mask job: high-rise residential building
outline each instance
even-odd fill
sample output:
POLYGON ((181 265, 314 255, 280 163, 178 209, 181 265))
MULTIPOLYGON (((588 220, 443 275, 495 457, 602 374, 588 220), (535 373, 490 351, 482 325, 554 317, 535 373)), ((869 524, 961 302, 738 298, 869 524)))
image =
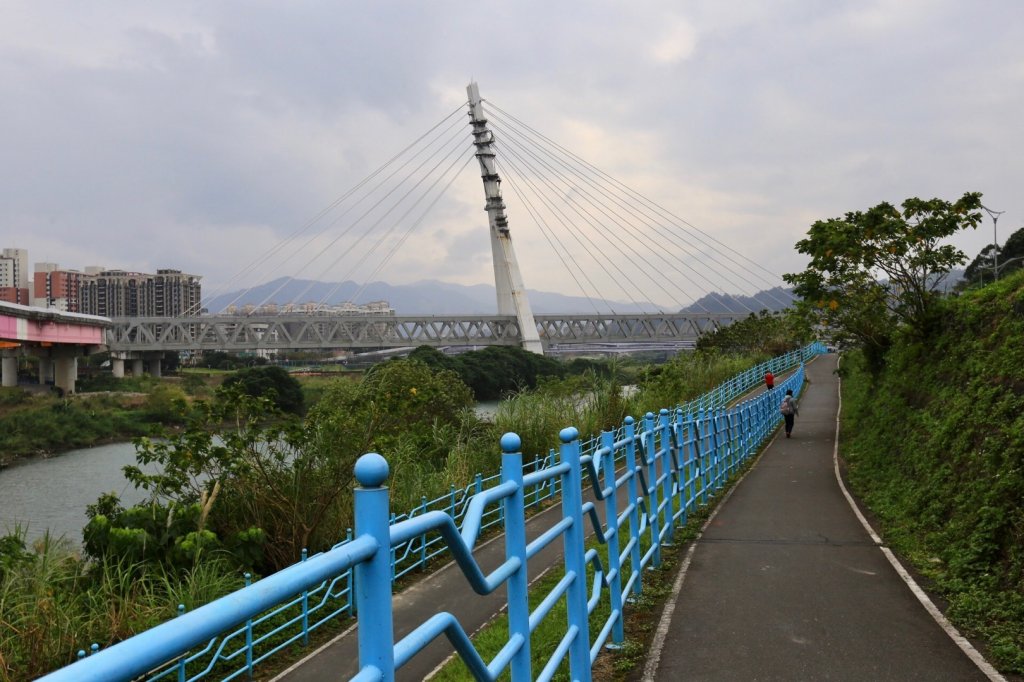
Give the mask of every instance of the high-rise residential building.
POLYGON ((75 271, 61 270, 56 263, 36 263, 34 275, 32 305, 57 309, 66 312, 80 312, 80 291, 83 274, 75 271))
POLYGON ((13 303, 23 305, 30 305, 29 289, 21 287, 12 287, 0 286, 0 302, 13 303))
POLYGON ((170 269, 160 269, 156 275, 118 270, 105 270, 93 275, 82 274, 80 289, 80 312, 109 317, 160 317, 199 316, 201 293, 200 277, 170 269))
POLYGON ((147 311, 145 316, 169 317, 194 316, 199 314, 201 297, 201 287, 198 276, 183 273, 179 270, 169 269, 158 269, 156 275, 151 275, 144 285, 144 297, 143 306, 147 311))
POLYGON ((11 288, 29 288, 28 256, 28 250, 16 248, 4 248, 0 254, 0 287, 11 288))

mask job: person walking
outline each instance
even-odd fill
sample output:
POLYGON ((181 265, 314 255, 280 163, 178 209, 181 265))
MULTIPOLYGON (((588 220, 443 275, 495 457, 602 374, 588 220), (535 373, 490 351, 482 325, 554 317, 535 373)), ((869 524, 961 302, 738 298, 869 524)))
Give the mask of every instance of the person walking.
POLYGON ((798 408, 796 402, 793 397, 793 393, 792 389, 787 389, 786 393, 780 406, 780 411, 784 417, 785 423, 785 430, 786 438, 790 438, 796 415, 798 414, 798 408))
POLYGON ((770 392, 774 387, 774 376, 770 370, 765 373, 764 378, 765 383, 767 388, 770 392))

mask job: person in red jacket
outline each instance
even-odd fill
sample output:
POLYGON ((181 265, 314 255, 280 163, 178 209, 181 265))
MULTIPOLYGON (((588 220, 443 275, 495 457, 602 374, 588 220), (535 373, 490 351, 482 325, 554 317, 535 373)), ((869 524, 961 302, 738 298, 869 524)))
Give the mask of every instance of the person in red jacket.
POLYGON ((768 390, 772 390, 774 387, 774 377, 770 370, 765 373, 764 378, 766 386, 768 390))

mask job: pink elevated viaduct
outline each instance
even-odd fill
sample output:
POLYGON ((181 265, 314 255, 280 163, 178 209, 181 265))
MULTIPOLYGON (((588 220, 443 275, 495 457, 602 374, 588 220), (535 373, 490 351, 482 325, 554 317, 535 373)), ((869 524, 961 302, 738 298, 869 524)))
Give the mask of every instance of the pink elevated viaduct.
POLYGON ((0 357, 2 361, 2 386, 17 386, 18 357, 25 355, 39 358, 39 384, 46 384, 52 376, 55 385, 67 393, 73 393, 77 376, 77 358, 105 350, 104 330, 112 325, 110 318, 57 311, 52 309, 33 307, 0 302, 0 357))

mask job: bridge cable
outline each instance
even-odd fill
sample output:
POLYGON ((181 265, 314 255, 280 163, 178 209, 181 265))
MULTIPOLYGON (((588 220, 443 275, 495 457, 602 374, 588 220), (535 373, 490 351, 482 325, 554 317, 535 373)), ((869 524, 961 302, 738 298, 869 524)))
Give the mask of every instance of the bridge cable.
MULTIPOLYGON (((625 217, 617 210, 595 196, 583 186, 574 182, 534 152, 528 147, 524 146, 524 152, 536 159, 556 177, 568 186, 569 191, 565 193, 566 199, 574 203, 579 203, 574 194, 583 194, 597 211, 618 227, 623 227, 635 234, 642 242, 649 237, 633 224, 637 216, 628 206, 624 209, 632 214, 625 217)), ((721 294, 708 290, 692 279, 659 249, 653 249, 654 255, 667 266, 674 270, 690 283, 710 297, 718 296, 721 302, 728 307, 721 294)), ((566 169, 574 177, 578 178, 588 185, 594 186, 596 191, 607 199, 621 207, 622 203, 615 197, 601 187, 597 187, 592 180, 561 161, 555 156, 545 153, 554 162, 566 169)), ((614 235, 614 231, 600 224, 594 226, 602 231, 610 243, 614 240, 607 235, 614 235)), ((694 272, 695 276, 702 277, 693 267, 683 261, 682 266, 694 272)), ((583 211, 589 216, 588 223, 593 224, 594 214, 584 208, 583 211)), ((614 237, 625 249, 631 248, 620 237, 614 237)), ((513 134, 504 138, 513 141, 517 139, 513 134)), ((676 289, 685 295, 685 291, 673 283, 676 289)), ((694 305, 705 307, 698 302, 694 305)), ((542 148, 539 152, 544 153, 542 148)))
MULTIPOLYGON (((597 187, 593 180, 576 170, 571 166, 560 160, 559 160, 557 156, 548 152, 546 154, 563 167, 568 169, 574 176, 579 178, 587 184, 596 187, 594 188, 608 199, 620 206, 624 206, 622 202, 610 192, 599 187, 597 187)), ((739 305, 753 312, 748 306, 731 294, 717 294, 717 292, 714 294, 717 295, 721 302, 728 308, 729 306, 722 299, 722 295, 727 296, 739 305)), ((721 272, 717 271, 701 261, 696 261, 708 269, 714 275, 721 276, 721 272)), ((716 259, 712 257, 719 265, 728 270, 728 266, 726 266, 716 259)), ((698 288, 702 289, 708 296, 711 296, 711 292, 706 289, 704 289, 698 285, 698 288)), ((756 285, 745 278, 741 278, 749 284, 755 287, 756 292, 756 285)), ((633 209, 627 207, 626 210, 631 212, 635 216, 637 212, 633 209)), ((683 265, 692 270, 697 274, 695 269, 684 262, 683 265)), ((674 241, 676 237, 670 233, 667 238, 674 241)), ((578 191, 582 191, 582 188, 575 184, 574 188, 578 191)), ((602 207, 601 212, 608 216, 608 211, 603 208, 602 207)), ((599 202, 593 200, 594 205, 603 205, 599 202)), ((646 238, 646 235, 640 234, 641 238, 646 238)), ((659 250, 655 250, 655 253, 660 254, 659 250)), ((710 255, 705 252, 701 252, 705 255, 710 255)), ((687 277, 688 281, 694 282, 687 277)), ((660 256, 661 257, 664 261, 664 256, 660 256)), ((650 222, 646 224, 650 226, 650 222)), ((664 233, 660 233, 665 237, 664 233)), ((679 272, 678 268, 674 268, 679 272)), ((588 193, 588 196, 593 196, 588 193)), ((657 228, 657 225, 652 226, 657 228)))
MULTIPOLYGON (((567 191, 560 193, 568 202, 576 207, 576 211, 586 222, 597 230, 614 248, 617 241, 622 250, 629 251, 631 246, 618 236, 612 228, 606 225, 586 207, 582 206, 574 194, 583 194, 595 209, 617 227, 625 228, 637 236, 641 241, 648 238, 620 215, 611 215, 614 211, 598 200, 585 188, 567 178, 529 148, 524 148, 524 153, 534 158, 557 178, 567 186, 567 191)), ((686 280, 709 296, 714 295, 694 280, 659 249, 655 248, 653 252, 654 256, 669 268, 674 270, 686 280)), ((664 282, 655 279, 642 270, 655 285, 663 286, 664 282)), ((670 280, 672 286, 686 297, 687 292, 670 280)), ((502 140, 513 140, 515 137, 503 136, 502 140)), ((530 164, 535 173, 540 174, 536 167, 530 164)), ((691 266, 683 263, 684 267, 694 270, 691 266)), ((704 308, 698 301, 697 306, 704 308)), ((501 126, 495 126, 498 130, 501 126)))
MULTIPOLYGON (((507 155, 504 161, 516 170, 527 185, 532 188, 535 194, 549 210, 553 212, 558 220, 574 238, 579 246, 596 262, 600 264, 602 260, 595 256, 588 245, 571 225, 567 224, 563 213, 553 205, 551 201, 542 193, 537 190, 533 182, 529 179, 527 174, 520 172, 516 166, 511 163, 507 155)), ((611 266, 619 275, 633 286, 636 291, 642 291, 618 265, 614 260, 608 260, 611 266)), ((643 309, 642 305, 634 299, 632 294, 620 285, 622 291, 638 309, 643 309)))
POLYGON ((365 279, 364 283, 351 298, 351 302, 356 302, 368 283, 388 264, 410 235, 422 222, 438 202, 447 192, 455 181, 475 158, 475 150, 470 150, 474 152, 469 155, 463 164, 451 177, 446 184, 418 218, 412 224, 395 244, 380 263, 365 279))
MULTIPOLYGON (((256 258, 215 289, 213 293, 206 296, 205 300, 210 301, 235 281, 249 274, 261 265, 280 253, 281 249, 304 233, 331 211, 375 177, 381 173, 410 149, 414 147, 447 121, 464 110, 465 102, 455 109, 362 180, 338 197, 303 224, 283 241, 277 244, 256 258)), ((189 314, 196 312, 194 308, 185 313, 189 314)), ((238 300, 237 296, 232 303, 238 300)), ((202 302, 196 305, 201 307, 202 302)), ((244 291, 250 291, 251 287, 244 291)))
MULTIPOLYGON (((325 268, 321 271, 317 278, 322 277, 348 255, 377 227, 386 219, 444 163, 452 154, 461 151, 458 147, 452 146, 446 154, 432 167, 428 170, 426 175, 417 180, 407 191, 378 218, 366 228, 347 251, 342 252, 325 268)), ((386 193, 365 212, 347 229, 330 242, 321 254, 326 253, 326 249, 333 247, 353 228, 374 209, 378 207, 403 185, 397 185, 386 193)), ((437 152, 428 159, 424 160, 414 171, 419 171, 441 153, 437 152)), ((363 259, 358 259, 355 265, 348 270, 342 280, 363 264, 363 259)), ((312 280, 299 295, 300 298, 306 294, 314 284, 316 280, 312 280)), ((445 144, 462 141, 463 135, 457 135, 448 140, 445 144)), ((387 237, 387 233, 377 241, 387 237)), ((341 287, 339 282, 334 289, 341 287)), ((378 247, 374 246, 373 251, 378 247)))
MULTIPOLYGON (((722 252, 709 243, 702 236, 723 247, 777 280, 778 276, 734 249, 729 248, 719 240, 681 218, 673 214, 638 192, 630 188, 613 177, 545 136, 488 100, 489 108, 499 112, 529 131, 531 135, 542 139, 593 173, 608 180, 628 195, 641 201, 643 205, 659 214, 662 219, 668 218, 675 226, 697 233, 693 237, 702 244, 718 253, 738 267, 740 263, 735 259, 722 252)), ((787 306, 789 302, 775 296, 773 289, 780 289, 792 301, 794 297, 778 285, 768 283, 770 289, 762 293, 787 306)), ((749 274, 763 280, 763 278, 747 270, 749 274)), ((754 286, 747 278, 741 277, 744 281, 754 286)), ((660 223, 654 223, 654 226, 666 227, 660 223)))
MULTIPOLYGON (((553 241, 545 220, 534 208, 531 200, 523 193, 519 189, 508 173, 501 172, 508 182, 509 188, 520 200, 539 228, 543 236, 566 270, 576 283, 578 288, 597 314, 602 314, 593 299, 579 280, 573 268, 559 249, 565 249, 561 242, 553 241)), ((598 290, 598 298, 607 305, 612 314, 617 314, 610 302, 603 298, 598 290)), ((504 159, 495 158, 496 167, 502 170, 504 166, 504 159)), ((597 292, 597 288, 588 278, 585 270, 581 270, 581 274, 597 292)))
MULTIPOLYGON (((308 261, 304 267, 310 266, 349 233, 375 210, 379 207, 407 181, 452 144, 461 140, 461 123, 459 123, 459 134, 450 136, 438 150, 433 152, 417 166, 406 174, 402 180, 389 190, 361 214, 339 234, 327 243, 319 253, 308 261)), ((342 253, 324 270, 317 277, 322 276, 353 250, 378 223, 383 220, 393 208, 369 227, 356 241, 352 248, 342 253)), ((407 167, 425 150, 421 150, 414 155, 399 168, 371 190, 376 191, 382 188, 385 182, 395 177, 399 171, 407 167)), ((262 306, 279 293, 294 278, 290 278, 276 289, 258 305, 262 306)), ((331 224, 333 228, 343 217, 371 195, 367 194, 360 198, 355 205, 336 218, 331 224)), ((317 281, 313 279, 295 298, 302 298, 317 281)), ((399 201, 408 196, 419 183, 416 184, 399 201)), ((455 129, 454 124, 449 130, 455 129)))

